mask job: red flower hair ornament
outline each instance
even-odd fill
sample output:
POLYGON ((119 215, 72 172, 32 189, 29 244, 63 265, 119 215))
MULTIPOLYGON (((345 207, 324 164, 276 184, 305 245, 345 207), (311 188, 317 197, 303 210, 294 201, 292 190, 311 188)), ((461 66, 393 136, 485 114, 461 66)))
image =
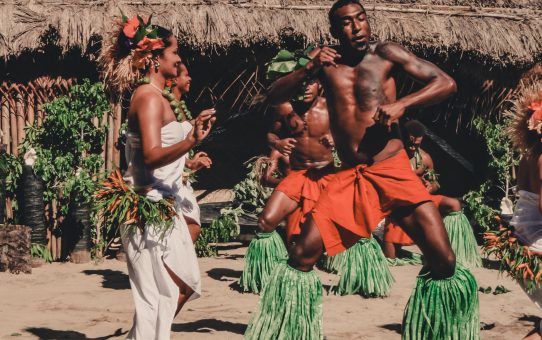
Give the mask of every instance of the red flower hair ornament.
POLYGON ((536 101, 530 104, 529 109, 533 111, 533 112, 528 121, 528 126, 529 130, 536 131, 538 134, 542 134, 542 91, 539 96, 539 100, 538 102, 536 101))
POLYGON ((152 56, 152 51, 164 48, 164 43, 162 39, 158 37, 156 26, 152 25, 151 22, 152 15, 147 19, 137 15, 129 19, 126 15, 122 14, 122 25, 123 23, 122 33, 126 38, 125 43, 132 53, 132 66, 137 69, 143 69, 150 65, 152 56))

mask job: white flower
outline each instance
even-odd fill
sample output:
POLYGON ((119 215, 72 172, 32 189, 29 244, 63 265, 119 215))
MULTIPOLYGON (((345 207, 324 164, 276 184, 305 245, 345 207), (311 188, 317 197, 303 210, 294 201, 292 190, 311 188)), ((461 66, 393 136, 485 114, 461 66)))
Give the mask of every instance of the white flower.
POLYGON ((75 175, 76 177, 80 177, 80 176, 82 172, 82 168, 78 167, 76 170, 75 175))
POLYGON ((37 154, 34 148, 30 148, 25 154, 23 158, 24 160, 25 165, 31 166, 31 168, 34 164, 37 158, 37 154))

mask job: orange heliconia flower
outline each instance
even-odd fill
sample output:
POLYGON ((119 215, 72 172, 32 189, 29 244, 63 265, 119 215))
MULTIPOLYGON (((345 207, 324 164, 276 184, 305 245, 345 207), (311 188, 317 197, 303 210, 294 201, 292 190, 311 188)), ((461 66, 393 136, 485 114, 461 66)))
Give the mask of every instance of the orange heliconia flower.
POLYGON ((136 15, 126 22, 123 28, 123 32, 126 37, 130 39, 134 37, 138 29, 139 25, 139 21, 136 15))
POLYGON ((542 132, 542 100, 540 101, 531 103, 529 107, 529 109, 534 111, 529 119, 528 123, 528 127, 530 130, 534 130, 538 132, 540 135, 542 132))
POLYGON ((156 39, 151 39, 147 37, 145 37, 140 41, 139 41, 137 45, 137 49, 143 51, 151 51, 157 49, 163 48, 164 46, 163 40, 158 38, 156 39))

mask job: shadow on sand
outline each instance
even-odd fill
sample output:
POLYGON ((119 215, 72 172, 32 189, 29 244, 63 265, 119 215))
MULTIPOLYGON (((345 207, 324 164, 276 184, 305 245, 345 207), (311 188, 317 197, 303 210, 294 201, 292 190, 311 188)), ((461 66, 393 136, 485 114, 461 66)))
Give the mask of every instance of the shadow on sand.
POLYGON ((56 330, 48 328, 42 327, 32 327, 24 330, 36 336, 40 339, 45 340, 70 339, 85 340, 104 340, 122 336, 128 333, 128 331, 122 332, 121 328, 117 329, 113 334, 101 337, 91 338, 88 337, 84 334, 76 331, 60 330, 56 330))
POLYGON ((226 321, 214 319, 203 319, 197 321, 180 324, 173 324, 172 331, 175 332, 190 333, 194 332, 201 333, 221 332, 228 332, 243 335, 248 325, 245 324, 226 321))
POLYGON ((81 271, 87 275, 103 275, 102 287, 104 288, 120 290, 121 289, 130 289, 129 279, 128 275, 120 271, 108 269, 101 270, 87 270, 81 271))
POLYGON ((239 279, 242 273, 242 271, 235 270, 227 268, 214 268, 207 271, 208 276, 215 280, 222 281, 228 281, 235 280, 239 279))
POLYGON ((400 323, 390 323, 392 324, 387 324, 381 325, 378 327, 385 329, 396 332, 396 333, 401 334, 401 330, 402 326, 400 323))

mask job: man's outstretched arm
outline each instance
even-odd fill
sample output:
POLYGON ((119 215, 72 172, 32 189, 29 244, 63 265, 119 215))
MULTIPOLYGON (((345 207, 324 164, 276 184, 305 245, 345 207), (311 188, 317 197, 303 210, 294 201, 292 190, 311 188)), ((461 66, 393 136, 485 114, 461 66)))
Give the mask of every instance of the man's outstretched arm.
POLYGON ((340 57, 336 50, 326 47, 320 48, 316 48, 309 53, 309 56, 313 58, 307 65, 276 80, 270 87, 267 94, 267 100, 269 104, 277 104, 285 102, 289 100, 297 93, 299 88, 305 80, 317 77, 322 67, 331 66, 336 66, 335 60, 339 59, 340 57))

